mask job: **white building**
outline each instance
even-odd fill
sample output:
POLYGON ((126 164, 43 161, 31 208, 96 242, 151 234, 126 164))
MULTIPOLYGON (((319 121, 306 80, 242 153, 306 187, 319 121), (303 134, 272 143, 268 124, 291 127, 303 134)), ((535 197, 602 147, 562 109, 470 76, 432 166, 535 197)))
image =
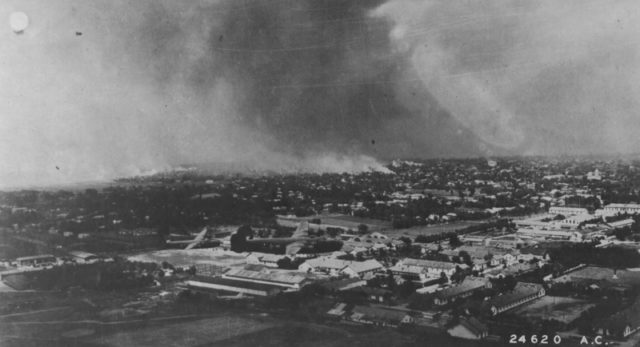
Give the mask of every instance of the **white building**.
POLYGON ((610 213, 614 214, 621 213, 636 214, 640 212, 640 204, 623 204, 616 203, 607 205, 603 208, 605 214, 609 214, 610 213))
POLYGON ((550 207, 548 212, 549 214, 558 215, 562 215, 566 216, 577 215, 588 214, 588 210, 585 208, 566 207, 558 206, 553 206, 551 207, 550 207))

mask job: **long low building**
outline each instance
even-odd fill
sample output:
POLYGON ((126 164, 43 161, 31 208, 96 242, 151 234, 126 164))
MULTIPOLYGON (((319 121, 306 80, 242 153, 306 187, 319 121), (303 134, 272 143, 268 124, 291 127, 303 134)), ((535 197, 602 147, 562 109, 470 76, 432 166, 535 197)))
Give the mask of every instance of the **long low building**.
POLYGON ((518 282, 512 291, 495 297, 488 302, 488 307, 492 315, 495 315, 522 305, 526 303, 537 299, 545 295, 545 291, 543 286, 539 284, 533 283, 518 282))
POLYGON ((305 275, 288 272, 281 272, 277 270, 269 271, 254 271, 242 269, 238 269, 229 271, 222 275, 223 278, 231 279, 240 281, 256 283, 270 285, 284 288, 295 289, 299 289, 307 283, 308 279, 305 275))
POLYGON ((470 296, 477 290, 491 287, 491 283, 487 278, 467 277, 458 285, 454 286, 438 291, 434 293, 434 303, 437 305, 444 305, 456 301, 456 300, 470 296))
POLYGON ((275 295, 283 291, 283 287, 268 284, 243 281, 220 277, 205 277, 197 276, 192 280, 186 281, 187 288, 194 290, 214 291, 238 293, 255 296, 270 296, 275 295))

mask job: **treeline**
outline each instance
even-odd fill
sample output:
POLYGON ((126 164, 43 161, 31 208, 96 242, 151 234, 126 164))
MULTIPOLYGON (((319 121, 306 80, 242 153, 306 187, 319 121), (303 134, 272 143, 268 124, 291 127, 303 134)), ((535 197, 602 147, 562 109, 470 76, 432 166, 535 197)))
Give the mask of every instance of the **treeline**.
POLYGON ((156 263, 142 263, 119 260, 119 261, 88 264, 66 264, 49 269, 20 274, 3 278, 6 283, 15 289, 52 290, 62 290, 72 287, 81 287, 85 289, 106 291, 134 289, 151 285, 154 280, 153 273, 159 269, 156 263))
POLYGON ((567 268, 575 266, 579 264, 588 264, 614 268, 621 268, 636 267, 640 266, 640 253, 633 249, 618 247, 597 248, 592 244, 575 244, 571 245, 565 245, 561 247, 549 250, 550 256, 553 261, 558 263, 567 268))

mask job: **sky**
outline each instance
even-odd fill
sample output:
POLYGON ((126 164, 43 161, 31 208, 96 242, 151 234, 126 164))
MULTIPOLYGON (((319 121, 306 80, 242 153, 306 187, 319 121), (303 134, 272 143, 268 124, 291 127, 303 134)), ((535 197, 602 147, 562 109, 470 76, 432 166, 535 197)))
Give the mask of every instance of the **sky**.
POLYGON ((0 164, 0 187, 58 184, 104 180, 161 171, 180 165, 204 163, 242 163, 242 167, 257 170, 329 172, 383 170, 382 163, 392 158, 475 157, 637 152, 640 141, 640 74, 640 4, 636 1, 572 0, 459 0, 455 1, 399 0, 352 1, 344 0, 92 0, 3 0, 0 4, 0 164), (27 14, 30 23, 22 33, 13 32, 9 17, 18 11, 27 14))

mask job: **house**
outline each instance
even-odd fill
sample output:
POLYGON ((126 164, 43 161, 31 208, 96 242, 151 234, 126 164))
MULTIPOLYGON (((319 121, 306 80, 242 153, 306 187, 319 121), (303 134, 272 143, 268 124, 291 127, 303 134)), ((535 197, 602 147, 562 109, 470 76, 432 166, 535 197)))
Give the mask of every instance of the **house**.
POLYGON ((458 324, 451 328, 446 331, 452 336, 459 338, 477 340, 482 339, 488 336, 488 327, 473 317, 468 318, 461 318, 458 324))
POLYGON ((518 282, 512 291, 494 297, 487 302, 487 306, 493 316, 503 312, 522 305, 526 303, 537 299, 545 295, 545 291, 543 286, 539 284, 522 282, 518 282))
POLYGON ((487 278, 473 277, 468 276, 458 285, 450 287, 434 292, 434 303, 437 305, 445 305, 459 299, 468 297, 478 290, 491 287, 491 283, 487 278))

